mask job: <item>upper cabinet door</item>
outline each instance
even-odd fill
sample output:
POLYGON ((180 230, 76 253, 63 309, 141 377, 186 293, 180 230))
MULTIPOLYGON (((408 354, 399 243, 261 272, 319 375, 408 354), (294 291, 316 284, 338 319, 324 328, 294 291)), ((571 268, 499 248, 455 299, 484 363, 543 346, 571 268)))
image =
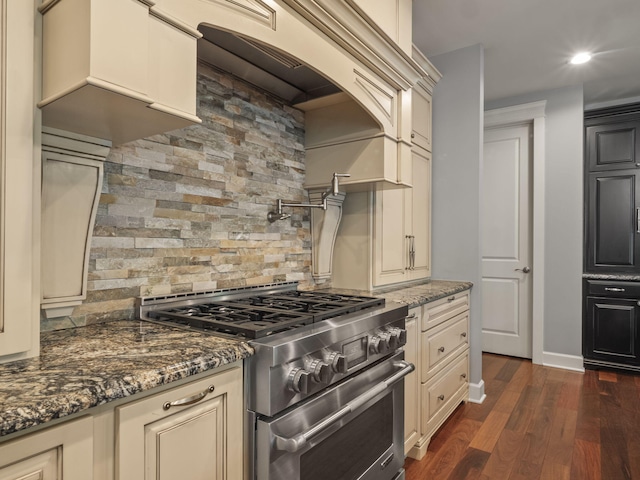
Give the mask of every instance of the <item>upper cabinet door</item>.
POLYGON ((586 152, 589 171, 603 171, 636 168, 640 168, 640 144, 638 138, 640 134, 640 120, 627 122, 592 126, 586 127, 586 152))
POLYGON ((34 260, 37 250, 34 238, 34 218, 39 210, 36 201, 39 192, 34 190, 34 182, 36 155, 34 133, 40 129, 40 120, 35 110, 34 86, 37 73, 33 55, 35 44, 35 19, 33 2, 21 0, 5 0, 0 13, 0 48, 4 53, 0 59, 0 117, 0 172, 0 312, 0 362, 38 355, 39 319, 37 308, 34 303, 34 260))
POLYGON ((412 143, 428 151, 432 150, 432 94, 419 84, 414 87, 412 94, 412 143))
POLYGON ((640 172, 632 170, 604 173, 591 173, 588 178, 587 251, 586 267, 589 272, 605 271, 611 273, 637 273, 640 269, 640 206, 638 196, 640 189, 640 172))

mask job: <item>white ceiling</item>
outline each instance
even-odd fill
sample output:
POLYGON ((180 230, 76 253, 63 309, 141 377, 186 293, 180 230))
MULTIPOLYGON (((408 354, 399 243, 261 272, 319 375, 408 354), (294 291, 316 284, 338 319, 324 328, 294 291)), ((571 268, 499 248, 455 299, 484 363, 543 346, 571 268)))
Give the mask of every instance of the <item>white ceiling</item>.
POLYGON ((484 46, 485 78, 485 102, 527 93, 583 83, 585 104, 609 102, 625 98, 640 97, 640 0, 413 0, 413 42, 428 57, 480 43, 484 46), (566 63, 572 54, 585 50, 593 52, 595 56, 589 63, 577 66, 566 63))

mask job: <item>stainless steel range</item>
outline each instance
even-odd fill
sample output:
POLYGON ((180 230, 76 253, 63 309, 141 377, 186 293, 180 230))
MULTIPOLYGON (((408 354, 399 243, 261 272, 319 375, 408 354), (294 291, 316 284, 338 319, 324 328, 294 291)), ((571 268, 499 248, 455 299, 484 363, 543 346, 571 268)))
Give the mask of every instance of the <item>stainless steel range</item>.
POLYGON ((245 361, 245 395, 247 404, 248 480, 356 480, 396 480, 404 478, 403 463, 404 377, 415 368, 405 361, 402 347, 406 342, 405 319, 408 313, 407 306, 385 303, 384 299, 319 292, 298 291, 296 282, 258 287, 140 298, 139 318, 219 334, 239 336, 249 341, 257 353, 245 361))

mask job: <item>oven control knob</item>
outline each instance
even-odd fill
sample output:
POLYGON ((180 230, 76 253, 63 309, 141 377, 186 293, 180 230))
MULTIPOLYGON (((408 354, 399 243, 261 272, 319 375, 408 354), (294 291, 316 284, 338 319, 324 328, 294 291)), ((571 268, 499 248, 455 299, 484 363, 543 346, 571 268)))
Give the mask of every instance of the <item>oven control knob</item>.
POLYGON ((385 353, 389 350, 389 343, 388 336, 384 333, 380 333, 382 334, 376 335, 370 338, 369 345, 370 353, 374 354, 385 353))
POLYGON ((386 345, 386 351, 390 350, 391 351, 395 351, 398 347, 398 338, 394 335, 393 335, 391 331, 381 332, 380 337, 382 338, 386 345))
POLYGON ((396 339, 396 348, 400 347, 406 344, 406 330, 401 328, 395 327, 389 329, 389 333, 392 337, 396 339))
POLYGON ((301 368, 295 368, 290 371, 288 379, 288 385, 289 389, 297 393, 307 394, 309 390, 309 384, 311 373, 301 368))
POLYGON ((312 375, 312 380, 317 383, 326 384, 330 382, 332 373, 331 368, 329 364, 319 359, 315 359, 308 363, 306 367, 312 375))
POLYGON ((346 374, 348 369, 347 361, 345 356, 338 352, 334 351, 329 353, 325 359, 328 364, 330 365, 333 372, 341 374, 346 374))

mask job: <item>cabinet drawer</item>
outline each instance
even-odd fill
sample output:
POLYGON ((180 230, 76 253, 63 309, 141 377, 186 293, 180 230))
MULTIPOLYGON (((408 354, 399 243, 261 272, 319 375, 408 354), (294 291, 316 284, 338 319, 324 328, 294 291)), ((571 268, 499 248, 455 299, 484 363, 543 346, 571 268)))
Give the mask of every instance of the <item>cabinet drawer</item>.
POLYGON ((425 382, 436 373, 448 361, 460 353, 468 347, 468 334, 469 312, 467 310, 441 325, 422 334, 422 366, 421 364, 422 381, 425 382))
POLYGON ((425 310, 422 323, 422 332, 428 329, 440 324, 469 309, 469 291, 464 291, 446 297, 427 304, 425 310))
POLYGON ((434 428, 434 424, 438 424, 445 419, 441 415, 447 416, 449 408, 453 403, 457 404, 468 396, 468 353, 465 353, 453 362, 430 381, 422 385, 422 398, 423 406, 422 411, 424 414, 422 421, 422 425, 423 433, 430 433, 430 428, 434 428))
POLYGON ((609 281, 593 280, 587 280, 588 295, 608 297, 629 298, 640 298, 640 282, 609 281))

